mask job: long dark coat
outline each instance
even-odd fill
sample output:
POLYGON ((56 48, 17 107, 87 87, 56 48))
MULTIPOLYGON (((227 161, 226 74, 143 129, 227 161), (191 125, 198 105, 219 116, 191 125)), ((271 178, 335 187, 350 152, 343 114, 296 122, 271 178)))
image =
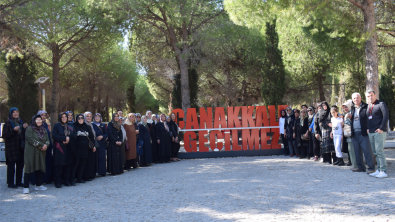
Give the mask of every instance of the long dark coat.
POLYGON ((96 124, 92 123, 93 128, 95 131, 96 137, 103 136, 103 137, 99 142, 98 140, 99 147, 96 147, 97 151, 97 173, 100 175, 105 175, 107 171, 106 170, 106 144, 107 134, 106 125, 104 124, 100 124, 98 127, 96 124))
MULTIPOLYGON (((66 141, 66 136, 64 133, 64 126, 61 125, 61 123, 56 123, 53 129, 52 136, 54 143, 53 158, 54 156, 54 164, 55 166, 62 165, 68 165, 72 163, 73 159, 72 152, 70 144, 70 141, 67 145, 62 142, 66 141)), ((69 138, 71 139, 74 135, 71 127, 68 127, 70 132, 69 138)))
POLYGON ((108 123, 107 132, 109 142, 107 154, 107 172, 111 173, 112 174, 119 174, 123 173, 123 162, 124 160, 121 154, 121 152, 122 146, 115 145, 117 141, 123 141, 123 137, 122 130, 118 130, 114 127, 112 122, 108 123))
POLYGON ((139 137, 143 142, 143 150, 142 155, 140 158, 141 165, 150 164, 152 163, 152 158, 151 143, 151 139, 150 132, 148 126, 149 125, 145 126, 143 124, 139 124, 138 127, 139 133, 139 137))
POLYGON ((7 164, 12 161, 13 162, 18 161, 24 158, 24 147, 22 147, 22 141, 26 140, 25 139, 25 130, 22 125, 24 124, 19 124, 23 131, 19 132, 18 132, 14 130, 10 120, 9 120, 4 124, 3 129, 3 138, 5 141, 5 148, 6 164, 7 164))
POLYGON ((171 147, 171 143, 170 136, 169 132, 166 130, 163 122, 158 122, 156 125, 156 130, 157 140, 160 140, 160 142, 158 145, 159 156, 166 157, 170 158, 172 153, 171 147))
POLYGON ((150 124, 149 123, 147 124, 149 129, 152 142, 151 145, 152 157, 152 161, 153 163, 157 163, 158 161, 158 151, 156 129, 156 123, 154 122, 150 124))

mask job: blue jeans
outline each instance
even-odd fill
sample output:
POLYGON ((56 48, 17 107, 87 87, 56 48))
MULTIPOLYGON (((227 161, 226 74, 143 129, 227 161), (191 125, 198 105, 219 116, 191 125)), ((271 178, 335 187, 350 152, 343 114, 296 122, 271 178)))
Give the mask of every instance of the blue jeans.
POLYGON ((298 154, 297 151, 296 147, 295 146, 294 141, 289 141, 288 139, 288 146, 290 154, 291 155, 298 154))
POLYGON ((356 160, 357 165, 360 170, 366 171, 366 167, 363 161, 363 154, 365 157, 366 161, 369 170, 375 170, 375 166, 373 160, 373 154, 368 136, 363 136, 361 132, 359 131, 355 131, 352 140, 354 147, 354 149, 356 160))
POLYGON ((386 172, 387 168, 387 163, 384 152, 384 148, 387 132, 380 133, 374 132, 376 133, 369 133, 369 138, 373 152, 373 153, 376 157, 377 164, 378 166, 378 170, 386 172))

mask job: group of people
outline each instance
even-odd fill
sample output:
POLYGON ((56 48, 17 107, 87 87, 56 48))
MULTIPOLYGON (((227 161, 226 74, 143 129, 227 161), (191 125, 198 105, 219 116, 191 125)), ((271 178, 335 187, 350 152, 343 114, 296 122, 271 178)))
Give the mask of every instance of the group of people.
POLYGON ((350 169, 354 172, 366 172, 366 167, 364 161, 365 158, 368 169, 367 173, 371 176, 378 178, 387 178, 387 164, 384 152, 384 148, 388 127, 389 113, 386 104, 382 101, 378 100, 374 90, 368 90, 365 94, 367 103, 362 102, 362 96, 358 93, 352 93, 352 100, 347 100, 341 107, 343 112, 341 114, 338 106, 334 105, 330 106, 327 102, 323 101, 316 107, 308 107, 303 104, 301 110, 289 108, 281 111, 281 117, 279 118, 280 132, 284 147, 285 156, 313 159, 316 161, 320 161, 325 164, 331 164, 339 166, 354 166, 350 169), (348 153, 348 162, 346 165, 343 158, 343 153, 348 153), (374 160, 375 156, 377 164, 377 170, 374 160))
POLYGON ((112 119, 107 125, 102 122, 102 116, 97 112, 94 116, 90 111, 75 116, 71 111, 61 113, 51 132, 46 120, 48 116, 47 112, 42 110, 32 117, 30 124, 24 123, 19 117, 19 110, 14 107, 9 110, 9 117, 3 128, 3 137, 5 141, 5 149, 7 169, 7 183, 9 188, 23 187, 23 194, 29 194, 29 184, 35 185, 35 190, 46 190, 45 184, 55 183, 55 188, 62 188, 62 186, 74 186, 78 183, 83 183, 94 180, 96 176, 117 175, 129 170, 150 165, 156 163, 168 163, 172 161, 179 161, 178 154, 180 147, 179 128, 175 120, 177 116, 173 113, 170 117, 163 114, 158 116, 149 111, 144 115, 129 113, 125 118, 121 109, 112 115, 112 119))

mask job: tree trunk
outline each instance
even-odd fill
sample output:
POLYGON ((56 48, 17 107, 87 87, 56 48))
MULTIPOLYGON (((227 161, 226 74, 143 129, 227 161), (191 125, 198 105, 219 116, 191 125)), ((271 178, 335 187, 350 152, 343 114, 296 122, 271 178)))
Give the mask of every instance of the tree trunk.
POLYGON ((53 78, 52 95, 50 107, 51 127, 51 131, 56 123, 57 123, 59 110, 58 111, 59 103, 59 88, 60 60, 61 58, 59 46, 57 44, 53 44, 52 49, 52 54, 53 58, 52 58, 53 78))
POLYGON ((378 61, 378 52, 376 28, 375 15, 374 0, 363 0, 362 3, 364 19, 364 32, 369 35, 369 39, 365 42, 366 66, 366 90, 372 89, 374 90, 378 100, 379 98, 379 84, 378 61))
POLYGON ((109 106, 109 95, 107 90, 106 103, 106 118, 105 118, 108 123, 109 121, 109 117, 110 119, 109 115, 110 117, 109 106))
POLYGON ((93 113, 94 111, 94 101, 93 103, 94 96, 95 86, 93 81, 90 77, 89 86, 89 96, 88 107, 88 111, 89 111, 93 113))
POLYGON ((318 85, 319 95, 321 102, 324 101, 325 101, 325 94, 323 84, 323 77, 322 75, 318 75, 317 80, 318 85))
POLYGON ((189 77, 188 79, 188 66, 187 62, 188 52, 188 46, 184 45, 179 57, 180 68, 181 78, 181 88, 182 108, 185 114, 186 112, 187 114, 187 109, 191 107, 190 100, 189 77))

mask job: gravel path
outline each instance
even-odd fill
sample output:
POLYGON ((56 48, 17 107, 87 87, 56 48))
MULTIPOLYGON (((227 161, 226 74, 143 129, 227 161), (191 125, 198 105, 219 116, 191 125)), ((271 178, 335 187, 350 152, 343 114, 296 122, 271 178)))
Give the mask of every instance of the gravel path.
POLYGON ((365 173, 353 173, 346 167, 331 166, 316 162, 281 156, 204 159, 185 160, 169 164, 157 164, 150 167, 142 168, 116 176, 106 176, 76 187, 65 187, 57 190, 51 183, 46 191, 33 191, 28 195, 22 195, 22 187, 15 190, 6 188, 6 167, 4 163, 0 163, 0 221, 189 221, 335 221, 395 221, 395 149, 386 150, 389 164, 389 178, 381 179, 370 177, 365 173))

